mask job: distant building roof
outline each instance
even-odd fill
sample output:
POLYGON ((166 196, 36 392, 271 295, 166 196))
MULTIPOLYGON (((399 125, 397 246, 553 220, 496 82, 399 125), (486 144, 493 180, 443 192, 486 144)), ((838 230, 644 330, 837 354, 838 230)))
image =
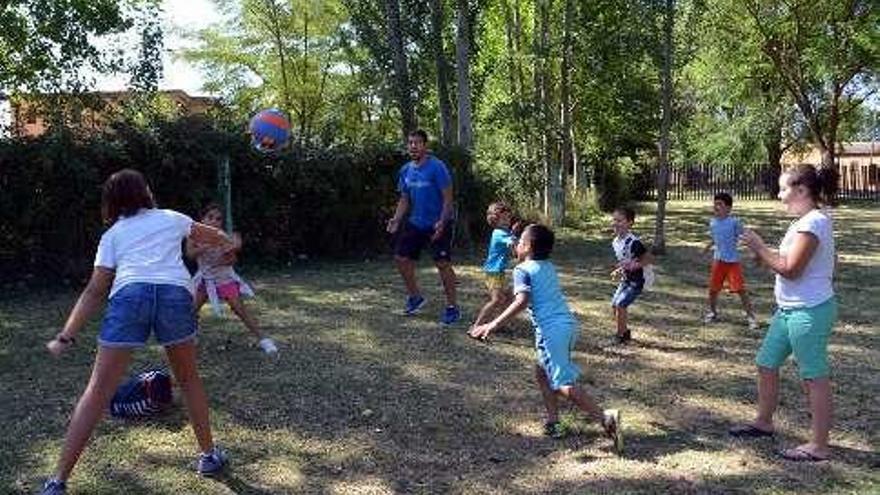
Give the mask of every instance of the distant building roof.
POLYGON ((838 155, 875 155, 880 154, 880 142, 874 142, 869 141, 865 142, 852 142, 839 144, 838 149, 838 155))

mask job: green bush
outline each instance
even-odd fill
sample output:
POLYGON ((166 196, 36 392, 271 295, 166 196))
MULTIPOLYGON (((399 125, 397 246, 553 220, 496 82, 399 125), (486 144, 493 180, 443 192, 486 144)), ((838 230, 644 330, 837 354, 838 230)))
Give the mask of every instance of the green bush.
MULTIPOLYGON (((143 128, 119 126, 114 132, 88 139, 77 139, 61 131, 31 141, 0 141, 0 269, 9 278, 38 275, 81 279, 89 274, 94 251, 103 228, 100 218, 100 187, 108 175, 126 166, 140 170, 147 178, 160 207, 170 208, 195 216, 205 203, 217 200, 218 167, 222 157, 228 155, 232 169, 232 205, 235 228, 244 236, 247 256, 283 261, 302 255, 328 257, 372 256, 389 250, 389 239, 384 227, 397 201, 396 180, 399 167, 409 159, 402 148, 390 145, 307 149, 295 148, 274 158, 253 153, 244 134, 220 131, 201 118, 184 118, 143 128)), ((485 190, 488 184, 474 179, 468 154, 453 148, 436 152, 452 168, 459 212, 480 211, 480 215, 465 215, 458 227, 465 233, 478 230, 483 222, 481 201, 493 195, 485 190)))
POLYGON ((631 158, 627 157, 618 157, 618 159, 603 161, 596 165, 596 184, 598 191, 597 201, 600 208, 607 212, 618 206, 627 202, 631 199, 633 180, 639 170, 631 158))

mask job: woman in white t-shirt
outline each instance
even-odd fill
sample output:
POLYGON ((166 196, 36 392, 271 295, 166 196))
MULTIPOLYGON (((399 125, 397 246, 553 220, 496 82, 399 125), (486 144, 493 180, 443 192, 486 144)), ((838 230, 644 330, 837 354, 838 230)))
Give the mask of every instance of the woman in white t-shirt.
POLYGON ((106 410, 131 360, 132 349, 144 346, 151 332, 165 349, 177 382, 181 386, 194 432, 202 453, 198 462, 198 471, 206 476, 219 472, 226 463, 226 456, 213 442, 209 420, 208 402, 197 368, 195 337, 196 324, 192 309, 191 280, 181 258, 181 242, 185 237, 213 245, 231 247, 233 241, 218 229, 198 223, 181 213, 156 208, 152 194, 142 175, 137 171, 126 169, 115 173, 104 183, 102 197, 102 217, 111 225, 101 238, 97 251, 92 275, 61 331, 47 346, 56 357, 75 343, 75 337, 93 314, 108 300, 98 339, 99 346, 90 380, 73 413, 55 475, 43 487, 43 494, 65 494, 66 481, 98 422, 106 410))
POLYGON ((763 263, 776 273, 775 298, 778 307, 756 358, 758 369, 758 410, 756 419, 751 423, 731 428, 730 434, 739 437, 765 437, 774 435, 773 415, 778 405, 779 383, 779 368, 790 354, 794 354, 809 402, 812 419, 812 438, 810 442, 781 452, 783 458, 796 461, 820 461, 828 459, 830 452, 828 441, 831 424, 832 403, 827 350, 829 337, 837 318, 837 307, 832 283, 836 258, 832 218, 821 209, 834 185, 836 179, 832 170, 817 169, 810 165, 799 165, 781 174, 779 197, 787 212, 797 218, 789 227, 777 250, 769 248, 755 232, 747 230, 741 238, 763 263))

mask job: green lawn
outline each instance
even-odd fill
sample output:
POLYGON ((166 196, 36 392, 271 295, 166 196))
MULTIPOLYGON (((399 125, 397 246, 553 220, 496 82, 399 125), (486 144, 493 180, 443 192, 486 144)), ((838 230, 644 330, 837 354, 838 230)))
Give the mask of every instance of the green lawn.
MULTIPOLYGON (((708 262, 700 253, 710 206, 706 204, 672 202, 669 219, 669 254, 659 259, 658 286, 633 307, 634 343, 625 349, 606 346, 613 328, 608 301, 614 286, 607 275, 611 260, 608 232, 562 232, 555 256, 568 297, 582 324, 576 359, 585 371, 585 382, 606 405, 622 408, 627 439, 625 456, 617 457, 599 431, 570 410, 564 420, 573 434, 560 441, 541 437, 542 405, 532 381, 532 336, 525 321, 486 345, 465 337, 465 324, 446 330, 435 321, 442 302, 436 274, 426 261, 419 274, 429 301, 425 314, 410 319, 399 316, 403 287, 388 259, 359 263, 299 263, 281 271, 242 269, 259 294, 250 306, 283 348, 279 360, 268 360, 255 348, 238 321, 208 317, 203 320, 201 367, 211 399, 216 438, 232 453, 232 465, 226 478, 206 481, 192 473, 196 446, 181 406, 161 418, 145 422, 104 421, 71 479, 71 494, 313 493, 880 493, 880 340, 877 321, 880 316, 880 207, 844 206, 835 215, 842 264, 837 285, 842 315, 831 343, 836 409, 833 462, 804 466, 779 460, 774 454, 780 447, 806 441, 808 418, 793 364, 785 366, 778 439, 744 442, 727 438, 727 426, 752 417, 756 395, 753 358, 764 331, 748 331, 735 297, 724 295, 720 303, 722 321, 706 327, 701 322, 708 262)), ((32 493, 55 464, 68 416, 91 371, 97 322, 83 332, 78 348, 59 360, 50 359, 42 344, 57 331, 76 294, 61 290, 5 295, 0 303, 0 493, 32 493)), ((773 203, 735 204, 735 211, 775 244, 786 226, 773 203)), ((459 264, 461 298, 468 319, 484 299, 477 253, 459 264)), ((747 263, 746 275, 760 318, 765 322, 772 309, 772 276, 747 263)), ((160 349, 150 348, 137 356, 135 369, 162 361, 160 349)), ((636 229, 651 235, 653 222, 646 216, 637 221, 636 229)))

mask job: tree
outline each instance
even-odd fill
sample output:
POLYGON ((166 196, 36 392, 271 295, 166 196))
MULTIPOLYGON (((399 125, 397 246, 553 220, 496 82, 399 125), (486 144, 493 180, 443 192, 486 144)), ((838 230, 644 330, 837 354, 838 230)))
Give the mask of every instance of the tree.
POLYGON ((822 155, 822 167, 835 167, 835 150, 840 125, 864 100, 863 88, 872 88, 880 74, 880 8, 874 0, 821 0, 781 2, 770 0, 748 0, 734 5, 741 7, 731 12, 736 20, 742 22, 743 35, 755 40, 763 53, 771 62, 783 85, 799 110, 809 130, 812 141, 822 155))
POLYGON ((578 169, 575 159, 573 140, 573 134, 571 90, 572 54, 572 36, 574 9, 574 0, 564 0, 562 50, 562 62, 560 66, 560 109, 562 125, 561 130, 561 155, 562 159, 559 169, 558 187, 554 193, 555 199, 558 206, 554 223, 560 223, 565 218, 566 210, 566 195, 567 183, 566 179, 570 170, 574 172, 578 169))
POLYGON ((450 75, 450 70, 444 47, 444 38, 443 34, 445 14, 443 0, 430 0, 431 18, 431 45, 436 65, 436 77, 438 104, 440 112, 440 141, 445 146, 451 146, 456 140, 455 125, 448 83, 450 75))
POLYGON ((458 145, 470 151, 473 145, 473 125, 472 121, 470 67, 471 29, 471 16, 469 0, 457 0, 456 35, 456 68, 458 87, 458 145))
POLYGON ((108 59, 97 46, 97 38, 125 31, 131 24, 123 14, 123 4, 114 0, 95 0, 87 2, 72 2, 61 0, 14 0, 0 3, 0 91, 56 91, 60 89, 82 87, 86 67, 98 71, 118 70, 117 60, 108 59))
POLYGON ((222 93, 239 106, 241 113, 248 114, 260 106, 275 105, 290 113, 300 144, 313 141, 318 134, 332 126, 329 118, 333 111, 326 102, 342 100, 337 82, 351 76, 338 68, 340 54, 346 53, 343 48, 344 28, 347 16, 338 0, 244 0, 239 3, 224 3, 226 10, 225 20, 196 33, 197 46, 183 51, 183 57, 202 66, 208 78, 206 88, 222 93))
POLYGON ((387 35, 393 66, 395 93, 401 117, 401 125, 404 142, 409 132, 415 129, 416 122, 412 98, 406 51, 404 47, 404 34, 401 24, 400 4, 398 0, 385 0, 385 8, 387 19, 387 35))
MULTIPOLYGON (((682 69, 681 114, 685 114, 681 128, 679 156, 686 162, 747 164, 756 162, 767 163, 777 177, 780 171, 783 152, 803 138, 805 127, 772 64, 763 54, 758 43, 743 40, 741 27, 730 22, 731 3, 718 0, 712 2, 690 29, 699 37, 693 56, 682 69)), ((775 177, 767 177, 768 192, 775 198, 779 183, 775 177)))
POLYGON ((673 83, 672 78, 673 56, 673 37, 675 13, 674 0, 665 0, 663 27, 663 60, 661 77, 662 81, 662 116, 659 147, 659 162, 657 178, 657 208, 655 224, 654 251, 658 254, 664 254, 666 249, 665 234, 665 220, 667 193, 669 178, 669 155, 673 83))

